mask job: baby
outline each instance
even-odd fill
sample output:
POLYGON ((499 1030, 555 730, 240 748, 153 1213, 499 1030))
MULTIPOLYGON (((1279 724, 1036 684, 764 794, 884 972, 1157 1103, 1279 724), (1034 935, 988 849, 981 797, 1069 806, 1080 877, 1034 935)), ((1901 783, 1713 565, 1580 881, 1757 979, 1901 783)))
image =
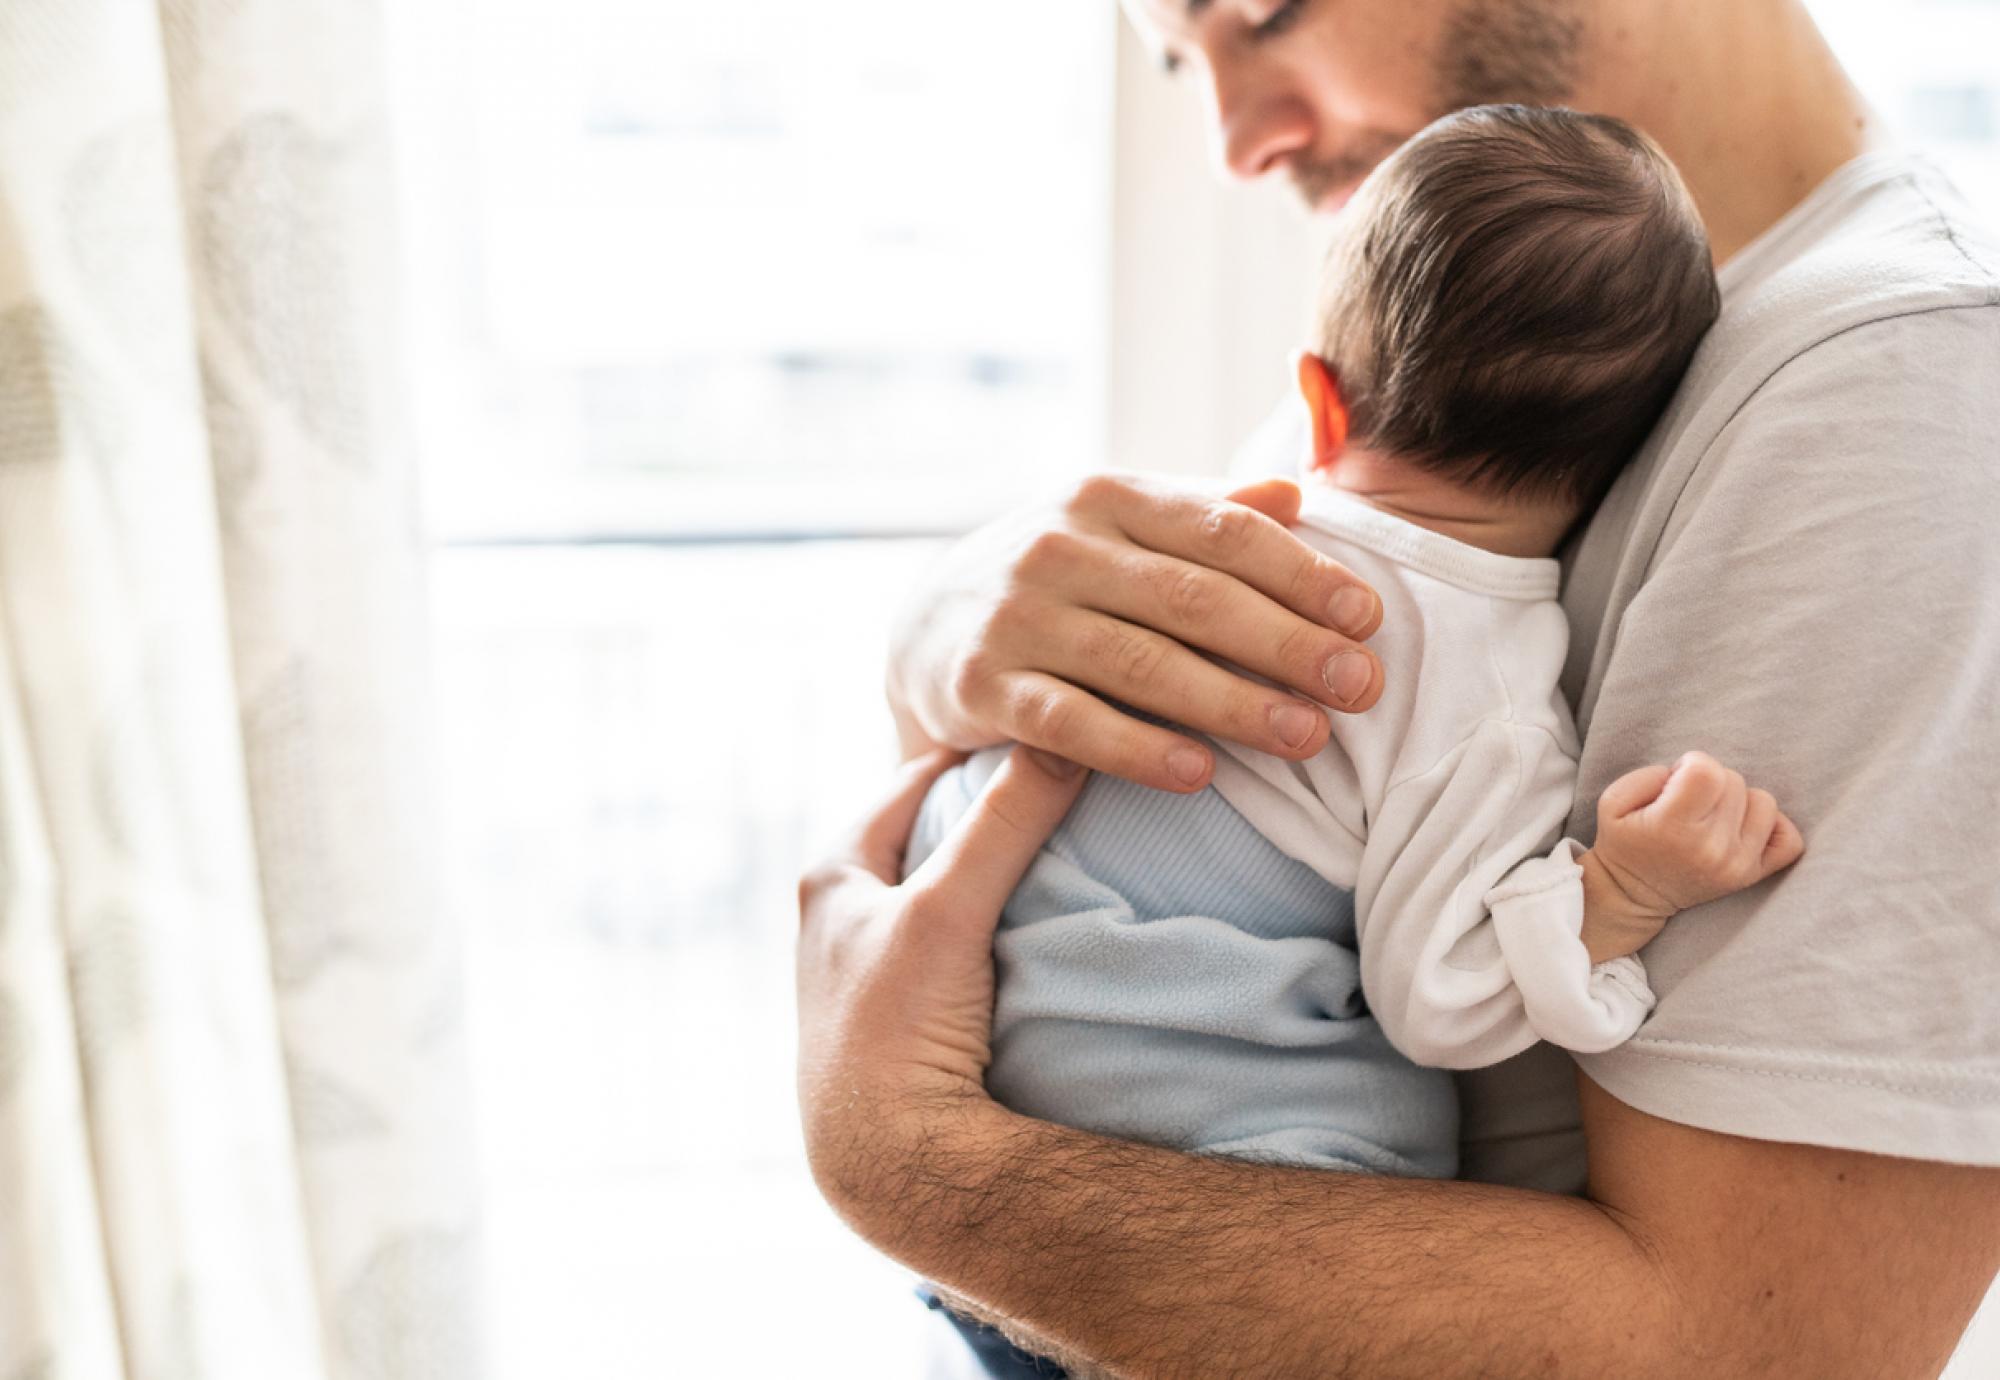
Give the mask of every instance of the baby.
MULTIPOLYGON (((1330 714, 1330 745, 1298 764, 1217 740, 1213 785, 1184 797, 1095 776, 1011 897, 1000 922, 989 1091, 1016 1111, 1110 1135, 1201 1152, 1379 1173, 1449 1177, 1456 1172, 1457 1110, 1448 1070, 1495 1064, 1544 1039, 1586 1053, 1628 1040, 1653 1006, 1638 950, 1678 911, 1755 884, 1797 859, 1803 842, 1770 795, 1699 753, 1632 771, 1603 792, 1591 848, 1560 836, 1576 791, 1577 736, 1558 684, 1568 642, 1553 551, 1607 490, 1659 417, 1720 305, 1704 228, 1676 172, 1652 142, 1619 121, 1555 110, 1482 106, 1439 120, 1381 165, 1347 208, 1326 266, 1316 346, 1297 370, 1313 429, 1297 535, 1366 580, 1382 598, 1383 697, 1366 714, 1330 714)), ((998 749, 947 773, 926 798, 905 861, 914 870, 999 765, 998 749)))

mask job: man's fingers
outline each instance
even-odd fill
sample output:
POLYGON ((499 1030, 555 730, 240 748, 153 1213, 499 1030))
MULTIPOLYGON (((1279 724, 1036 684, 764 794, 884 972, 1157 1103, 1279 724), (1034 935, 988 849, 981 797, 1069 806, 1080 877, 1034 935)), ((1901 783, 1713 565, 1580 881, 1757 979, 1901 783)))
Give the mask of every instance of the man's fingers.
MULTIPOLYGON (((1126 623, 1153 630, 1181 644, 1199 648, 1333 708, 1353 711, 1373 702, 1380 689, 1381 671, 1376 656, 1349 638, 1302 617, 1234 576, 1193 563, 1137 548, 1124 547, 1112 559, 1111 577, 1091 593, 1090 606, 1126 623)), ((1239 739, 1248 745, 1289 755, 1262 736, 1239 739)), ((1190 721, 1190 726, 1235 737, 1218 724, 1190 721)), ((1124 699, 1123 691, 1107 685, 1107 692, 1124 699)))
POLYGON ((1082 768, 1017 745, 978 798, 937 849, 910 878, 907 885, 919 893, 936 885, 949 891, 953 915, 990 928, 1036 854, 1073 803, 1088 776, 1082 768))
POLYGON ((1338 563, 1316 551, 1262 511, 1231 502, 1127 479, 1113 482, 1142 501, 1107 502, 1097 518, 1108 521, 1141 547, 1235 577, 1308 621, 1359 641, 1379 629, 1382 604, 1371 588, 1338 563))
MULTIPOLYGON (((1324 709, 1195 654, 1179 642, 1140 625, 1094 612, 1063 610, 1048 620, 1049 669, 1069 682, 1091 685, 1117 700, 1192 731, 1210 734, 1289 758, 1302 759, 1323 748, 1330 731, 1324 709)), ((1198 784, 1190 778, 1176 783, 1181 790, 1198 784)))
POLYGON ((1288 526, 1297 520, 1302 506, 1302 496, 1298 485, 1289 479, 1267 478, 1238 487, 1226 495, 1228 501, 1256 509, 1279 524, 1288 526))
POLYGON ((1004 701, 996 718, 1013 739, 1087 767, 1159 789, 1187 793, 1207 785, 1214 764, 1211 751, 1195 740, 1125 714, 1072 683, 1040 672, 1017 672, 1007 677, 1001 689, 1004 701))
POLYGON ((1630 771, 1613 781, 1601 794, 1598 807, 1601 818, 1622 818, 1650 804, 1659 797, 1672 769, 1665 764, 1654 764, 1630 771))
POLYGON ((901 878, 902 860, 921 804, 933 783, 947 770, 965 760, 965 754, 938 749, 911 760, 900 768, 888 793, 863 822, 852 842, 829 861, 857 865, 892 886, 901 878))

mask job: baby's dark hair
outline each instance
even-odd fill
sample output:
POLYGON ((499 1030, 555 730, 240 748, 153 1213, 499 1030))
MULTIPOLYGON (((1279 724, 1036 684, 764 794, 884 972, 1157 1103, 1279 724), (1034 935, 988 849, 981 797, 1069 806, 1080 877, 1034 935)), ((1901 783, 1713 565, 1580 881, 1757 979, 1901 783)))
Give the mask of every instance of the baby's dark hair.
POLYGON ((1558 109, 1494 104, 1461 110, 1424 129, 1377 170, 1350 207, 1332 248, 1322 291, 1320 353, 1334 374, 1349 414, 1349 439, 1494 494, 1593 506, 1636 452, 1667 404, 1721 304, 1704 227, 1677 172, 1651 139, 1619 120, 1558 109))

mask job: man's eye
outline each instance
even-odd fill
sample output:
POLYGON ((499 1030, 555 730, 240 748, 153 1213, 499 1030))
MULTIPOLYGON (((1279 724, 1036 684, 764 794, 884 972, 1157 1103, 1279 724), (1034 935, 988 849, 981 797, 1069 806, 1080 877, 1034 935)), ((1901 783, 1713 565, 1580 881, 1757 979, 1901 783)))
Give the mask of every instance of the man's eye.
POLYGON ((1282 0, 1281 4, 1267 17, 1253 26, 1252 32, 1258 39, 1271 38, 1283 33, 1299 18, 1305 7, 1305 0, 1282 0))

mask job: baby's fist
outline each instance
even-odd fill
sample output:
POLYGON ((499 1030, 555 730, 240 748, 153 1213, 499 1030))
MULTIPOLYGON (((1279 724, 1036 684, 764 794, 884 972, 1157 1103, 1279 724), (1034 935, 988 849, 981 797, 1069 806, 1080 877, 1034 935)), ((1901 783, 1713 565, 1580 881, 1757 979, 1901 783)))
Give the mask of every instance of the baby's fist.
POLYGON ((1598 833, 1592 851, 1634 903, 1663 917, 1754 885, 1794 862, 1803 852, 1803 838, 1769 792, 1748 787, 1742 775, 1698 751, 1686 753, 1671 766, 1655 765, 1628 773, 1607 787, 1598 804, 1598 833))

